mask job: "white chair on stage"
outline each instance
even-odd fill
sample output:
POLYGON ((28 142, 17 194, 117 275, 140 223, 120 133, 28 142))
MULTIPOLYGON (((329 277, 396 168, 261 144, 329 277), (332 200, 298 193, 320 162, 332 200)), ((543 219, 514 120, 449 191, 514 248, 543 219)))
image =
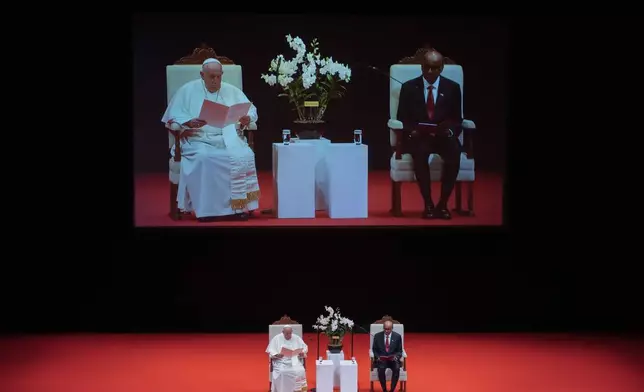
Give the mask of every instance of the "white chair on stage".
MULTIPOLYGON (((393 150, 393 154, 390 160, 390 175, 392 182, 392 207, 390 212, 395 216, 402 216, 401 195, 401 182, 416 182, 411 154, 403 153, 401 143, 407 132, 404 124, 396 119, 401 88, 401 84, 392 79, 390 83, 390 118, 388 125, 390 132, 390 143, 393 150)), ((454 192, 456 207, 453 211, 460 215, 472 216, 474 212, 474 197, 475 165, 473 147, 473 136, 476 126, 473 121, 464 119, 462 123, 463 131, 458 138, 465 151, 461 153, 460 167, 454 192), (467 210, 462 210, 462 183, 467 183, 467 210)), ((422 75, 421 64, 424 55, 428 48, 418 49, 414 56, 404 58, 390 68, 390 76, 402 83, 422 75)), ((461 97, 463 102, 464 75, 462 66, 455 64, 451 59, 444 57, 445 66, 441 74, 459 84, 461 88, 461 97)), ((431 154, 429 158, 430 171, 432 182, 440 180, 442 171, 442 159, 436 154, 431 154)))
MULTIPOLYGON (((304 340, 303 329, 302 325, 297 323, 297 321, 293 320, 288 316, 284 315, 283 317, 268 326, 268 340, 267 345, 277 335, 282 332, 284 326, 289 324, 292 328, 294 333, 298 335, 304 340)), ((272 378, 273 366, 272 361, 269 356, 268 360, 269 364, 269 387, 268 391, 270 392, 272 387, 272 378)), ((306 370, 306 358, 303 358, 303 365, 306 370)))
MULTIPOLYGON (((400 384, 399 391, 404 392, 407 390, 407 386, 408 372, 407 374, 408 357, 404 347, 404 325, 398 321, 387 315, 385 315, 379 320, 374 321, 370 326, 370 343, 369 347, 370 365, 370 391, 374 392, 374 382, 379 382, 378 373, 376 365, 376 362, 372 348, 374 335, 379 332, 383 331, 383 325, 385 321, 392 321, 393 325, 393 330, 401 335, 403 343, 403 355, 404 361, 400 370, 398 383, 400 384)), ((388 368, 385 373, 387 381, 391 381, 392 372, 388 368)))
MULTIPOLYGON (((208 58, 215 58, 222 63, 223 72, 222 81, 229 83, 243 90, 242 75, 242 69, 241 65, 234 64, 232 60, 224 56, 218 56, 212 48, 203 45, 199 48, 196 48, 191 55, 182 58, 173 64, 166 67, 167 98, 167 104, 177 90, 184 84, 192 80, 199 79, 202 67, 202 63, 208 58)), ((168 128, 169 140, 169 152, 174 144, 176 152, 174 158, 170 157, 169 165, 170 187, 170 217, 174 220, 180 220, 183 215, 178 209, 177 200, 178 185, 180 176, 180 166, 181 156, 179 138, 175 138, 175 132, 168 128)), ((253 131, 257 130, 257 124, 253 121, 246 129, 244 136, 250 148, 254 151, 253 131)), ((239 123, 236 128, 239 130, 239 123)))

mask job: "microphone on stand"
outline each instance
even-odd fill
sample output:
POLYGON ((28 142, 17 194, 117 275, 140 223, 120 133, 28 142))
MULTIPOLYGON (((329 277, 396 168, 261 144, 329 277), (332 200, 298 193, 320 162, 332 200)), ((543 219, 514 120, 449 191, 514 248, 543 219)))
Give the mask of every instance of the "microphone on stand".
MULTIPOLYGON (((381 74, 386 76, 391 79, 397 82, 402 85, 404 84, 404 83, 397 79, 391 76, 389 73, 385 72, 378 68, 374 66, 370 65, 368 65, 367 68, 381 74)), ((414 85, 415 88, 418 88, 418 85, 414 85)))
POLYGON ((372 336, 374 336, 374 334, 373 334, 359 325, 355 324, 354 325, 366 333, 372 336))

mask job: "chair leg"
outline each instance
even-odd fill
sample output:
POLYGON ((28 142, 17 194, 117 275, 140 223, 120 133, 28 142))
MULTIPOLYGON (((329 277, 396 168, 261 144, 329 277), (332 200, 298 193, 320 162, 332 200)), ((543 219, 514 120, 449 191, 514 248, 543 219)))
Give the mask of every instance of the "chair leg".
POLYGON ((372 380, 370 383, 370 392, 374 392, 374 384, 372 380))
POLYGON ((181 220, 181 214, 178 208, 177 202, 178 186, 177 184, 170 183, 170 211, 169 215, 172 220, 181 220))
POLYGON ((455 207, 454 211, 461 211, 462 207, 462 184, 460 181, 455 183, 455 207))
POLYGON ((474 201, 474 182, 472 181, 466 183, 467 189, 467 210, 462 210, 462 182, 457 182, 455 186, 455 197, 456 207, 453 211, 457 214, 461 216, 474 216, 474 211, 473 207, 474 201))
POLYGON ((390 211, 394 217, 402 217, 401 200, 401 188, 402 182, 396 182, 392 180, 391 182, 392 186, 392 207, 390 211))
POLYGON ((474 216, 474 183, 473 181, 468 183, 468 199, 467 203, 470 216, 474 216))

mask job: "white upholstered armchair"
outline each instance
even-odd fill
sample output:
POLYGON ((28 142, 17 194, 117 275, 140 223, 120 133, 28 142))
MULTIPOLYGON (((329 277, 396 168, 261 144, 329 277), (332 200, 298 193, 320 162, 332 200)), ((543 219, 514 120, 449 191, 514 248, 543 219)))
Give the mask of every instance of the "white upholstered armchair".
MULTIPOLYGON (((404 360, 400 370, 398 384, 399 382, 400 387, 396 389, 405 392, 407 389, 407 382, 408 374, 407 369, 408 357, 404 347, 404 325, 398 321, 387 315, 385 315, 379 320, 374 321, 370 326, 370 342, 369 346, 370 366, 370 391, 374 392, 374 382, 379 382, 378 374, 374 354, 372 350, 373 344, 373 339, 375 334, 383 330, 383 325, 385 321, 393 321, 393 330, 401 335, 403 343, 403 356, 404 360)), ((387 369, 385 373, 386 379, 387 381, 391 381, 392 374, 391 369, 387 369)))
MULTIPOLYGON (((390 83, 390 118, 388 125, 390 132, 390 143, 393 150, 393 154, 390 160, 390 175, 392 182, 392 204, 391 213, 395 216, 402 216, 401 195, 401 182, 416 182, 411 154, 402 152, 402 140, 409 131, 404 124, 396 119, 401 86, 399 82, 392 79, 390 83)), ((475 166, 473 144, 473 132, 476 127, 473 121, 464 119, 462 125, 463 131, 458 138, 465 150, 461 153, 460 168, 456 182, 454 195, 456 207, 453 211, 460 215, 472 216, 474 213, 473 186, 475 178, 475 166), (462 183, 467 184, 467 210, 462 209, 462 183)), ((404 58, 397 64, 390 66, 390 76, 403 83, 422 74, 421 65, 424 54, 428 48, 418 50, 414 56, 404 58)), ((442 75, 458 83, 461 88, 461 96, 463 101, 464 74, 462 66, 456 64, 450 59, 445 57, 445 63, 442 75)), ((442 171, 442 159, 436 154, 431 154, 429 158, 430 171, 432 182, 440 180, 442 171)))
MULTIPOLYGON (((229 83, 237 87, 243 91, 242 74, 242 69, 241 65, 234 64, 232 60, 223 56, 218 56, 212 48, 203 45, 199 48, 196 48, 191 55, 182 58, 173 64, 166 67, 167 98, 167 104, 177 90, 184 84, 192 80, 200 78, 200 72, 202 67, 202 63, 208 58, 215 58, 222 63, 223 72, 222 81, 229 83)), ((178 209, 177 200, 177 195, 180 172, 181 150, 177 131, 167 127, 169 138, 169 152, 174 144, 175 147, 175 157, 170 157, 169 166, 170 188, 170 217, 174 220, 180 220, 183 215, 178 209)), ((246 128, 244 137, 250 148, 254 150, 253 130, 257 130, 257 124, 253 122, 246 128)), ((237 127, 238 131, 240 127, 238 123, 237 127)))
MULTIPOLYGON (((285 315, 270 325, 269 324, 268 339, 267 346, 275 336, 282 332, 285 325, 290 325, 292 328, 294 333, 298 335, 304 340, 303 329, 302 325, 296 322, 298 321, 292 320, 289 316, 285 315)), ((269 361, 269 387, 268 391, 271 392, 272 386, 272 376, 273 366, 272 361, 269 356, 268 363, 269 361)), ((306 369, 306 357, 303 360, 303 365, 306 369)))

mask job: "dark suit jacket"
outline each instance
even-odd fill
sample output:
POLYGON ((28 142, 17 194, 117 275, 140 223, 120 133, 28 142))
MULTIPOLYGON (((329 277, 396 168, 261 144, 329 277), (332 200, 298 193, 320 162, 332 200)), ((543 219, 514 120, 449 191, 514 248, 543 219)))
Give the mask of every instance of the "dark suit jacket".
POLYGON ((375 334, 373 341, 372 350, 376 359, 377 359, 381 356, 395 355, 399 359, 402 355, 403 350, 402 339, 401 335, 394 331, 391 332, 390 340, 390 344, 389 351, 385 351, 385 341, 384 330, 375 334))
MULTIPOLYGON (((439 85, 437 95, 432 123, 440 124, 449 120, 450 128, 454 133, 454 137, 458 137, 462 129, 462 123, 461 92, 459 84, 441 75, 439 85)), ((402 122, 404 127, 407 129, 420 122, 430 122, 428 117, 426 104, 424 96, 424 84, 423 77, 421 76, 403 83, 401 88, 397 115, 397 119, 402 122)))

